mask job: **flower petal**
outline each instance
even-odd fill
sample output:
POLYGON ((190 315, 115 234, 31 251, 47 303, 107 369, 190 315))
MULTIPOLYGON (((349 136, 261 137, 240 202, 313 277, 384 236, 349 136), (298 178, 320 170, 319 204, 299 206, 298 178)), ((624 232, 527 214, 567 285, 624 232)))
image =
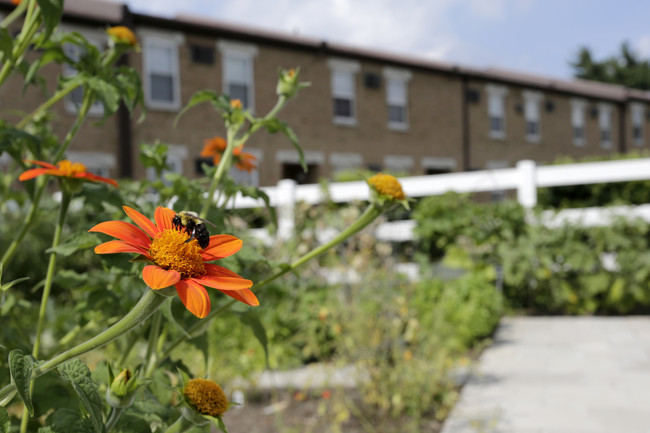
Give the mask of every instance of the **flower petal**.
POLYGON ((34 169, 30 169, 20 174, 19 179, 21 181, 29 180, 41 175, 45 174, 50 170, 46 168, 36 168, 34 169))
POLYGON ((155 211, 154 217, 158 228, 160 231, 168 229, 172 229, 172 220, 177 213, 172 210, 164 207, 158 207, 155 211))
POLYGON ((154 223, 148 218, 138 211, 134 209, 127 206, 123 206, 123 210, 149 237, 154 238, 160 231, 154 223))
POLYGON ((195 281, 209 287, 224 291, 236 291, 250 288, 253 284, 252 280, 245 279, 233 272, 220 266, 212 264, 205 264, 206 274, 201 276, 191 278, 195 281))
POLYGON ((178 281, 175 285, 179 297, 184 305, 191 313, 200 318, 205 318, 210 311, 211 307, 210 299, 206 290, 202 285, 190 280, 184 280, 186 279, 178 281))
POLYGON ((115 187, 120 188, 119 187, 116 181, 112 179, 96 175, 92 173, 85 172, 79 174, 74 177, 79 178, 83 178, 91 181, 98 182, 103 182, 111 185, 115 187))
POLYGON ((134 245, 140 246, 146 249, 148 249, 151 243, 149 238, 142 230, 130 223, 122 221, 106 221, 98 224, 89 230, 89 232, 98 232, 106 234, 134 245))
POLYGON ((243 244, 243 242, 237 237, 229 235, 216 235, 210 237, 210 242, 207 248, 202 253, 203 261, 210 261, 220 259, 234 254, 240 250, 243 244))
POLYGON ((250 306, 259 306, 259 301, 252 291, 248 289, 237 291, 222 291, 222 293, 250 306))
POLYGON ((155 290, 168 287, 177 283, 181 280, 181 276, 177 271, 171 270, 166 270, 154 265, 148 265, 143 268, 142 275, 145 282, 149 287, 155 290))
POLYGON ((142 254, 149 257, 148 251, 144 248, 138 246, 132 245, 126 242, 118 240, 109 241, 96 246, 94 250, 96 254, 128 253, 133 253, 142 254))
POLYGON ((49 169, 53 169, 58 170, 58 167, 55 165, 43 161, 33 160, 25 160, 22 162, 25 162, 27 164, 35 164, 49 169))

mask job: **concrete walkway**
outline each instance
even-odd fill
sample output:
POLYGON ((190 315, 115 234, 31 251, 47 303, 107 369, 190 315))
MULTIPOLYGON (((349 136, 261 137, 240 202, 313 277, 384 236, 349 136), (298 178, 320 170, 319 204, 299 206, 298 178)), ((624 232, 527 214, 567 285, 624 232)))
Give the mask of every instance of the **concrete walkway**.
POLYGON ((483 353, 476 371, 462 390, 460 400, 445 423, 442 433, 640 433, 650 433, 650 317, 613 318, 609 317, 523 317, 503 319, 496 335, 494 344, 483 353))

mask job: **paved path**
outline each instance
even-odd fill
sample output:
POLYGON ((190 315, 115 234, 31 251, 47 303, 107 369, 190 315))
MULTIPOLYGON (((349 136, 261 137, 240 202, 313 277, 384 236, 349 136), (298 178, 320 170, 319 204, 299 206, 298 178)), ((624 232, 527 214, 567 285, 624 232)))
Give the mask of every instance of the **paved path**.
POLYGON ((503 319, 496 335, 494 344, 483 353, 475 374, 463 388, 460 399, 444 426, 443 433, 650 433, 650 317, 613 318, 609 317, 524 317, 503 319))

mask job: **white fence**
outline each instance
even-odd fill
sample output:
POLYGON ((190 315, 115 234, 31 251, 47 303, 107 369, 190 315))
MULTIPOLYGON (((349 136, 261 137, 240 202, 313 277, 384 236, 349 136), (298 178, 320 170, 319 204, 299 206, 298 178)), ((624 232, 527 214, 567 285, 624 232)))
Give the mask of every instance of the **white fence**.
MULTIPOLYGON (((511 190, 517 190, 517 200, 526 208, 533 208, 537 202, 537 188, 641 180, 650 180, 650 158, 547 166, 537 166, 534 161, 526 160, 520 161, 513 168, 424 176, 418 176, 399 178, 407 197, 423 197, 443 194, 449 191, 465 193, 511 190)), ((297 185, 293 180, 280 180, 277 186, 260 188, 269 196, 271 205, 278 209, 278 235, 282 238, 288 238, 293 234, 295 204, 302 201, 312 205, 329 199, 337 203, 369 199, 369 190, 365 181, 330 183, 325 192, 321 184, 297 185)), ((560 224, 564 221, 582 221, 590 225, 605 224, 611 216, 617 214, 638 216, 650 221, 650 205, 631 208, 627 207, 604 209, 567 210, 558 214, 546 213, 542 218, 542 222, 549 225, 560 224)), ((379 228, 376 235, 387 240, 412 240, 413 221, 398 221, 379 228)), ((238 195, 229 204, 229 208, 251 208, 264 206, 264 201, 238 195)))

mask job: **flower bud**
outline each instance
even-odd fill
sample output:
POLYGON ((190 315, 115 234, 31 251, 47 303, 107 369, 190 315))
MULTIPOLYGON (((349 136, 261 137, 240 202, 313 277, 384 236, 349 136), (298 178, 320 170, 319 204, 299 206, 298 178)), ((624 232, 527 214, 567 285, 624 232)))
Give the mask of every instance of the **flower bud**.
POLYGON ((283 96, 287 98, 291 98, 296 95, 297 92, 300 88, 309 86, 309 83, 300 83, 298 80, 299 72, 299 68, 293 69, 294 68, 287 70, 281 69, 279 72, 279 78, 278 83, 276 88, 276 92, 279 96, 283 96))
POLYGON ((229 407, 229 403, 225 394, 221 387, 212 380, 198 378, 189 380, 183 392, 187 402, 198 414, 216 417, 220 416, 227 411, 229 407))
POLYGON ((407 209, 409 208, 406 196, 399 181, 394 176, 387 174, 379 173, 366 180, 371 190, 371 201, 383 208, 387 204, 396 203, 400 203, 407 209))
POLYGON ((137 391, 138 383, 137 378, 133 376, 129 369, 124 369, 115 378, 112 382, 109 389, 107 391, 107 402, 113 407, 127 407, 132 404, 136 389, 137 391))
POLYGON ((128 27, 122 26, 116 26, 108 29, 107 33, 112 41, 116 44, 121 45, 127 45, 132 47, 136 47, 138 43, 136 38, 133 32, 128 27))

